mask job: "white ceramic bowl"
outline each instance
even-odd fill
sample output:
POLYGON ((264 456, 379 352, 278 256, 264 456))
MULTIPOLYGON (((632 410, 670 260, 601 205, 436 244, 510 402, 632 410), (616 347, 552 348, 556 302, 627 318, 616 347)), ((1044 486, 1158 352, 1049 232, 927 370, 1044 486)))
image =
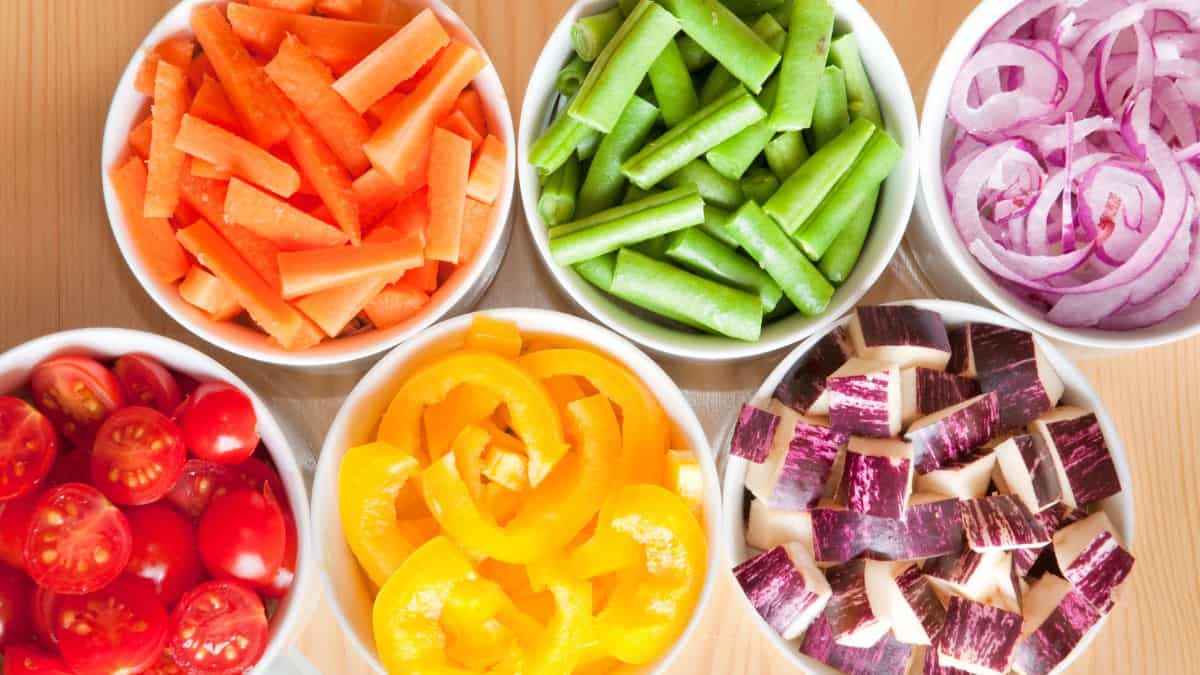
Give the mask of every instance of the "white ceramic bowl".
MULTIPOLYGON (((327 435, 317 469, 313 492, 314 536, 320 558, 324 588, 346 636, 377 673, 385 673, 374 644, 372 625, 373 590, 345 541, 338 511, 338 470, 347 449, 372 440, 381 417, 407 375, 425 358, 459 348, 474 315, 465 315, 439 324, 387 354, 367 373, 346 399, 327 435)), ((654 664, 630 673, 663 673, 689 640, 711 596, 721 558, 718 541, 720 494, 712 451, 699 420, 677 386, 663 370, 627 340, 595 324, 567 314, 542 309, 499 309, 480 312, 497 319, 515 322, 524 334, 531 333, 564 337, 590 345, 625 365, 644 383, 661 404, 671 422, 696 455, 704 471, 703 524, 709 541, 709 556, 703 590, 689 625, 674 647, 654 664)))
POLYGON ((765 326, 760 340, 754 343, 676 329, 633 311, 585 281, 575 271, 557 264, 548 251, 548 227, 536 208, 541 191, 536 170, 528 161, 530 147, 549 123, 557 95, 555 88, 556 75, 573 53, 569 30, 578 18, 602 12, 613 6, 612 0, 580 0, 570 8, 548 40, 530 78, 521 113, 518 158, 521 198, 529 229, 544 262, 571 300, 605 325, 656 352, 691 359, 713 361, 749 358, 789 346, 823 329, 851 307, 870 289, 893 257, 910 219, 917 187, 917 157, 918 131, 915 106, 907 78, 891 45, 871 16, 856 0, 833 0, 839 31, 851 30, 858 34, 862 57, 880 101, 888 131, 905 149, 904 157, 886 182, 875 223, 860 260, 849 279, 836 292, 826 313, 809 319, 798 315, 765 326))
MULTIPOLYGON (((493 209, 489 233, 475 260, 456 271, 421 311, 398 326, 333 340, 301 352, 290 352, 280 347, 259 330, 229 322, 214 322, 181 298, 174 285, 162 283, 152 275, 134 247, 129 230, 108 175, 109 169, 128 156, 127 134, 145 116, 150 101, 132 87, 144 54, 163 39, 175 34, 190 33, 189 20, 192 9, 214 0, 182 0, 152 29, 131 60, 117 86, 106 121, 101 158, 103 188, 109 221, 124 259, 144 289, 165 312, 197 336, 217 346, 251 359, 284 365, 306 367, 345 363, 378 354, 404 341, 445 316, 469 310, 485 292, 498 271, 511 235, 512 202, 515 179, 515 153, 509 151, 500 195, 493 209)), ((491 64, 476 77, 473 83, 485 103, 489 127, 510 149, 516 145, 510 104, 497 71, 491 64)), ((432 8, 452 36, 486 53, 481 44, 457 14, 441 0, 388 0, 400 8, 411 9, 413 14, 426 7, 432 8)))
MULTIPOLYGON (((1050 342, 1035 334, 1035 338, 1066 387, 1061 403, 1078 406, 1093 411, 1099 420, 1103 434, 1112 453, 1123 491, 1100 504, 1113 523, 1119 537, 1126 546, 1132 547, 1134 536, 1134 490, 1128 458, 1111 417, 1105 409, 1103 403, 1082 374, 1065 355, 1050 342)), ((723 479, 723 543, 728 557, 735 565, 751 557, 745 539, 744 507, 746 460, 729 456, 723 479)), ((940 313, 948 327, 969 322, 984 322, 1026 330, 1023 326, 993 310, 958 302, 938 300, 916 300, 897 304, 911 305, 940 313)), ((741 607, 752 619, 762 635, 801 672, 823 674, 836 672, 797 651, 800 641, 786 641, 764 621, 742 594, 738 593, 741 607)), ((750 401, 766 405, 779 384, 797 361, 811 349, 828 331, 808 339, 789 354, 768 376, 750 401)), ((726 455, 732 429, 731 425, 717 450, 719 454, 726 455)), ((1087 644, 1101 631, 1094 631, 1074 654, 1072 660, 1085 650, 1087 644)), ((848 315, 835 325, 846 325, 850 320, 848 315)))
POLYGON ((922 268, 942 294, 965 300, 982 299, 1037 331, 1062 341, 1096 349, 1125 350, 1155 346, 1200 334, 1200 302, 1157 325, 1130 331, 1109 331, 1092 328, 1067 328, 1048 321, 1045 314, 1004 288, 968 251, 953 222, 943 184, 944 164, 954 133, 954 126, 947 116, 950 93, 957 75, 986 32, 1023 0, 982 0, 962 24, 944 51, 930 84, 921 120, 919 160, 921 189, 918 198, 918 216, 913 228, 914 249, 918 252, 922 268), (948 257, 952 266, 944 264, 948 257))
POLYGON ((282 480, 295 517, 298 540, 297 570, 292 589, 280 605, 271 623, 271 640, 254 673, 279 675, 300 673, 305 666, 291 648, 298 634, 304 628, 307 605, 311 605, 316 571, 311 537, 308 492, 295 455, 304 448, 287 434, 267 406, 244 381, 214 359, 182 343, 163 337, 139 331, 107 328, 90 328, 52 334, 18 346, 0 355, 0 393, 13 392, 26 386, 33 368, 46 359, 61 355, 83 355, 108 360, 130 353, 143 353, 151 356, 172 370, 188 375, 199 381, 219 381, 228 383, 247 393, 253 402, 258 419, 258 426, 262 441, 268 450, 282 480))

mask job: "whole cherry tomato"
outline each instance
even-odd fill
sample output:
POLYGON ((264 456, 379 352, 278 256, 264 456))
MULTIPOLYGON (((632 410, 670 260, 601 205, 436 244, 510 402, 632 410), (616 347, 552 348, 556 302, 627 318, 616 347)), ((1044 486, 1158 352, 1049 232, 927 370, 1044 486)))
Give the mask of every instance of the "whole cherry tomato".
POLYGON ((241 489, 214 499, 201 517, 198 532, 198 539, 201 557, 210 574, 218 578, 242 580, 256 586, 270 586, 283 562, 286 548, 286 527, 283 513, 268 489, 264 492, 250 489, 241 489))
POLYGON ((186 592, 201 581, 204 571, 198 552, 194 525, 189 519, 171 507, 160 504, 152 504, 124 510, 132 532, 132 552, 125 574, 143 578, 149 582, 164 605, 170 606, 186 592))
POLYGON ((221 464, 239 464, 251 456, 258 444, 257 417, 251 400, 245 393, 230 385, 223 383, 206 383, 199 386, 182 406, 178 416, 186 447, 195 457, 221 464))

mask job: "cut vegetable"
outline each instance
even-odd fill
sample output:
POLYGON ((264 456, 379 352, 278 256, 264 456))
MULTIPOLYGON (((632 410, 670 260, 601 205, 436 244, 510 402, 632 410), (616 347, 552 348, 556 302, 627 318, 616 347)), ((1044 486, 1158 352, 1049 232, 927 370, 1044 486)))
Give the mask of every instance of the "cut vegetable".
POLYGON ((287 116, 291 132, 287 140, 287 145, 301 170, 302 177, 307 178, 337 224, 355 246, 361 242, 362 225, 359 206, 355 195, 351 176, 328 145, 321 139, 317 131, 293 109, 287 116))
POLYGON ((1050 543, 1050 535, 1029 509, 1018 499, 1010 495, 992 495, 984 497, 961 501, 960 508, 963 525, 970 548, 980 553, 994 550, 1007 551, 1017 549, 1037 548, 1050 543))
POLYGON ((935 470, 915 476, 915 489, 924 492, 952 496, 962 500, 982 497, 987 494, 996 464, 996 454, 982 449, 956 462, 935 470))
POLYGON ((865 569, 865 583, 872 613, 889 626, 895 638, 901 642, 917 645, 930 645, 940 632, 945 620, 945 610, 919 565, 912 563, 898 563, 882 561, 867 561, 865 569))
POLYGON ((827 0, 797 0, 792 9, 788 40, 784 51, 780 73, 781 89, 770 118, 771 127, 780 131, 797 131, 807 129, 813 124, 813 115, 823 70, 828 57, 834 24, 834 11, 827 0))
POLYGON ((1022 615, 957 597, 950 597, 945 624, 936 642, 939 661, 944 667, 957 668, 970 672, 1002 675, 1010 669, 1021 632, 1022 615))
POLYGON ((754 93, 760 92, 764 83, 780 62, 781 57, 728 8, 718 0, 665 0, 662 4, 677 17, 684 32, 708 52, 724 67, 754 93))
POLYGON ((367 316, 376 327, 382 330, 398 325, 410 319, 423 309, 430 301, 429 294, 402 281, 387 287, 366 305, 364 311, 367 316))
POLYGON ((803 414, 809 414, 816 403, 825 394, 827 378, 844 365, 853 352, 844 328, 838 327, 823 337, 803 356, 783 379, 774 392, 774 397, 789 407, 803 414))
POLYGON ((876 644, 891 627, 872 612, 867 593, 866 578, 866 560, 853 560, 826 570, 826 574, 832 593, 823 615, 829 626, 836 644, 847 647, 866 648, 876 644))
POLYGON ((1077 408, 1063 407, 1047 413, 1030 425, 1030 429, 1050 451, 1057 473, 1064 503, 1073 508, 1086 507, 1119 493, 1122 489, 1111 454, 1095 414, 1077 408))
POLYGON ((243 311, 232 291, 217 278, 198 266, 192 266, 184 279, 180 282, 179 289, 180 296, 189 303, 206 313, 211 320, 222 321, 231 319, 243 311))
POLYGON ((1024 624, 1021 642, 1018 646, 1012 668, 1018 675, 1050 675, 1067 662, 1080 644, 1099 624, 1102 617, 1070 583, 1052 574, 1046 574, 1034 583, 1025 598, 1024 624))
POLYGON ((230 171, 234 175, 267 189, 284 198, 291 197, 300 187, 300 176, 294 167, 258 146, 222 128, 189 114, 184 116, 174 144, 178 150, 230 171))
POLYGON ((790 175, 773 197, 763 206, 763 210, 768 214, 789 234, 797 232, 819 208, 825 198, 848 172, 875 131, 874 125, 865 120, 857 120, 837 137, 815 153, 790 175))
POLYGON ((751 503, 746 533, 746 542, 748 546, 764 551, 787 544, 794 544, 811 555, 812 547, 812 521, 810 513, 771 508, 766 502, 754 498, 751 503))
POLYGON ((449 43, 450 37, 431 10, 425 9, 376 49, 337 80, 333 87, 358 113, 362 114, 374 103, 396 88, 401 83, 413 76, 427 62, 449 43))
POLYGON ((823 494, 837 458, 847 442, 846 436, 833 430, 819 421, 802 417, 790 409, 774 402, 771 409, 778 414, 776 429, 769 441, 769 453, 761 464, 752 464, 747 468, 746 485, 754 495, 772 508, 803 511, 816 506, 823 494))
POLYGON ((881 362, 854 359, 828 379, 830 420, 834 429, 843 433, 878 438, 888 438, 898 435, 901 429, 902 412, 900 371, 898 367, 881 362))
POLYGON ((339 286, 304 296, 294 301, 294 306, 319 327, 327 337, 337 337, 345 328, 368 304, 372 300, 378 296, 389 283, 388 277, 380 276, 339 286))
POLYGON ((193 116, 235 133, 241 133, 241 124, 236 113, 219 83, 212 77, 205 74, 203 80, 192 101, 188 113, 193 116))
POLYGON ((914 495, 903 518, 899 520, 875 517, 840 508, 817 508, 812 511, 813 529, 813 546, 816 559, 822 562, 843 562, 865 555, 871 559, 904 561, 956 554, 963 549, 963 531, 958 509, 958 501, 934 495, 914 495))
POLYGON ((703 507, 704 478, 702 469, 694 454, 690 451, 682 450, 672 450, 667 453, 666 475, 663 483, 667 488, 680 496, 692 507, 694 512, 699 513, 703 507))
POLYGON ((830 585, 808 553, 796 546, 779 546, 741 564, 734 569, 734 575, 750 603, 771 627, 787 640, 798 638, 822 612, 831 596, 830 585))
POLYGON ((730 450, 730 454, 756 464, 763 464, 770 455, 772 442, 780 422, 780 417, 760 408, 748 404, 743 406, 734 429, 730 450))
POLYGON ((314 50, 315 55, 337 72, 345 72, 361 61, 401 28, 395 25, 344 20, 285 12, 231 2, 227 9, 229 21, 238 38, 257 53, 274 54, 288 34, 292 35, 314 50))
POLYGON ((347 235, 335 227, 300 210, 237 179, 233 179, 229 184, 224 207, 225 216, 234 222, 271 241, 282 251, 297 251, 338 246, 347 242, 347 235))
POLYGON ((148 162, 148 172, 143 215, 147 218, 170 218, 178 205, 180 198, 178 179, 184 165, 184 154, 174 145, 187 109, 188 87, 184 71, 164 60, 157 66, 152 113, 152 138, 148 162))
POLYGON ((432 259, 456 264, 460 257, 464 208, 470 169, 471 153, 470 142, 442 128, 433 130, 429 166, 429 190, 430 222, 425 255, 432 259))
POLYGON ((1054 551, 1059 568, 1074 587, 1098 613, 1106 614, 1113 608, 1130 576, 1134 563, 1134 558, 1118 541, 1113 533, 1113 526, 1102 511, 1060 529, 1053 535, 1054 551))
POLYGON ((855 350, 861 358, 894 363, 903 368, 918 366, 940 371, 945 369, 950 357, 950 343, 940 314, 908 305, 859 306, 849 324, 848 333, 855 350))
POLYGON ((149 268, 157 280, 163 283, 172 283, 187 274, 190 264, 184 251, 176 240, 174 231, 169 221, 159 218, 147 218, 143 216, 143 205, 145 200, 147 183, 147 172, 145 164, 138 157, 132 157, 110 172, 110 179, 136 250, 141 259, 149 268))
POLYGON ((862 649, 838 645, 834 640, 833 630, 823 614, 817 619, 806 633, 799 649, 800 653, 817 660, 846 675, 903 675, 908 671, 914 652, 912 646, 898 641, 886 634, 870 648, 862 649))
POLYGON ((1053 458, 1049 450, 1039 437, 1029 435, 1019 435, 1008 439, 996 446, 995 453, 1000 473, 1010 493, 1019 498, 1031 512, 1037 513, 1059 502, 1062 492, 1053 458))
POLYGON ((972 324, 969 333, 972 359, 982 391, 996 393, 999 399, 1001 428, 1006 430, 1024 426, 1058 404, 1064 389, 1062 381, 1042 353, 1031 333, 988 324, 972 324))
POLYGON ((966 548, 960 553, 937 557, 926 561, 923 565, 923 572, 943 600, 957 596, 981 602, 994 592, 999 575, 1009 573, 1005 564, 1009 559, 1008 554, 998 550, 981 553, 966 548))
POLYGON ((223 208, 227 193, 227 183, 193 177, 186 171, 180 182, 182 198, 212 226, 237 252, 265 282, 278 292, 280 283, 277 259, 278 249, 273 243, 236 224, 225 222, 223 208))
POLYGON ((923 474, 959 462, 975 449, 995 436, 999 430, 998 402, 995 394, 989 392, 917 420, 906 431, 905 438, 914 444, 917 472, 923 474))
POLYGON ((839 495, 843 495, 849 508, 854 511, 879 517, 897 519, 903 517, 912 491, 913 481, 912 447, 899 441, 852 437, 846 453, 839 495))
POLYGON ((289 252, 281 252, 278 257, 284 298, 291 299, 382 275, 393 281, 398 280, 406 271, 424 264, 419 237, 411 236, 404 241, 391 243, 365 244, 359 247, 346 247, 289 252))
POLYGON ((908 424, 920 417, 929 415, 952 406, 982 393, 976 380, 929 368, 916 366, 901 370, 902 387, 901 400, 903 404, 903 423, 908 424))
POLYGON ((152 125, 153 121, 151 116, 147 116, 144 120, 131 130, 128 139, 129 146, 140 158, 144 159, 148 158, 152 141, 152 125))
POLYGON ((145 55, 134 82, 134 89, 148 97, 154 97, 155 82, 157 75, 156 67, 160 61, 164 61, 186 72, 190 70, 195 50, 195 42, 189 37, 178 36, 163 40, 145 55))
POLYGON ((505 169, 507 150, 503 142, 493 135, 487 135, 474 159, 466 189, 467 196, 479 202, 489 205, 493 204, 500 195, 505 169))

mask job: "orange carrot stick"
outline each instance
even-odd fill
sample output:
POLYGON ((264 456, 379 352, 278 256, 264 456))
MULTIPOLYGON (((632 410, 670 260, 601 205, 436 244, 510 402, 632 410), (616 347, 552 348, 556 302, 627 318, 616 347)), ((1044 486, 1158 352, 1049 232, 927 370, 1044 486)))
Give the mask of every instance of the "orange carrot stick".
POLYGON ((469 197, 465 201, 463 221, 463 228, 460 259, 460 264, 465 264, 475 259, 483 244, 490 230, 492 215, 492 207, 469 197))
POLYGON ((318 12, 330 16, 341 18, 346 18, 355 16, 360 10, 362 5, 362 0, 316 0, 316 8, 318 12))
POLYGON ((428 190, 422 189, 398 203, 379 224, 377 231, 390 230, 401 236, 415 234, 420 237, 423 247, 427 242, 430 217, 428 190))
POLYGON ((428 259, 423 266, 407 271, 401 280, 422 291, 429 292, 435 291, 439 285, 439 276, 441 263, 436 260, 428 259))
POLYGON ((258 146, 220 127, 190 115, 185 115, 175 142, 175 148, 206 161, 218 167, 228 169, 235 175, 268 189, 283 197, 290 197, 300 188, 300 176, 294 167, 258 146))
POLYGON ((311 13, 314 7, 314 0, 248 0, 249 4, 253 6, 303 14, 307 14, 311 13))
POLYGON ((402 82, 411 77, 450 42, 450 36, 430 9, 426 9, 348 72, 341 76, 333 86, 336 91, 359 113, 363 113, 374 103, 392 91, 402 82))
POLYGON ((224 206, 224 215, 228 219, 271 241, 282 251, 293 251, 342 245, 348 241, 346 235, 338 229, 279 199, 257 189, 236 178, 230 181, 224 206))
POLYGON ((456 101, 454 109, 463 112, 476 130, 485 135, 488 129, 486 117, 481 97, 474 87, 469 87, 461 93, 456 101))
POLYGON ((440 126, 445 129, 469 141, 472 153, 482 145, 484 138, 480 133, 471 123, 464 113, 460 111, 453 111, 450 115, 441 122, 440 126))
POLYGON ((394 281, 400 278, 404 272, 423 264, 419 238, 410 237, 404 241, 384 243, 367 244, 357 247, 347 246, 337 248, 290 252, 281 252, 278 257, 284 298, 291 299, 356 282, 382 274, 394 281))
POLYGON ((296 160, 302 174, 311 184, 332 218, 354 245, 359 245, 361 238, 361 223, 358 204, 355 197, 351 176, 316 131, 298 112, 289 111, 288 118, 292 131, 287 140, 287 144, 296 160))
MULTIPOLYGON (((422 170, 413 174, 412 178, 405 185, 397 185, 381 171, 371 169, 354 181, 353 190, 360 209, 360 218, 364 225, 374 224, 389 213, 398 203, 424 188, 427 182, 427 171, 422 170)), ((426 157, 423 164, 427 165, 428 147, 425 147, 426 157)))
POLYGON ((175 240, 174 231, 168 220, 159 218, 144 218, 143 213, 143 203, 146 195, 147 179, 146 167, 140 158, 132 157, 110 172, 110 179, 122 208, 127 227, 138 255, 158 280, 167 283, 173 282, 186 274, 189 264, 185 253, 175 240))
POLYGON ((241 133, 241 126, 236 113, 219 82, 210 76, 205 75, 189 109, 189 114, 196 117, 235 133, 241 133))
POLYGON ((376 102, 367 110, 366 115, 374 120, 375 124, 380 124, 389 117, 396 108, 405 98, 407 94, 397 91, 393 91, 376 102))
POLYGON ((505 146, 496 136, 488 135, 474 161, 467 187, 467 196, 489 205, 495 202, 500 193, 507 156, 505 146))
POLYGON ((411 172, 417 169, 421 154, 418 147, 427 144, 435 123, 447 115, 463 89, 487 64, 477 51, 461 43, 453 42, 443 50, 433 69, 372 136, 364 148, 373 165, 386 173, 397 183, 404 183, 411 172))
MULTIPOLYGON (((361 281, 329 289, 308 295, 292 303, 300 310, 330 337, 335 337, 341 333, 354 317, 358 315, 389 283, 389 274, 380 274, 361 281)), ((378 228, 364 239, 369 244, 402 241, 404 236, 387 228, 378 228)))
POLYGON ((135 90, 151 98, 154 94, 157 62, 163 60, 185 71, 189 71, 195 50, 195 43, 191 38, 183 37, 171 37, 161 42, 145 56, 135 79, 135 90))
POLYGON ((179 293, 184 300, 201 310, 212 320, 217 321, 229 320, 241 313, 243 309, 232 292, 224 282, 198 266, 193 265, 179 286, 179 293))
POLYGON ((152 142, 152 117, 148 116, 133 129, 129 134, 128 141, 131 148, 137 155, 143 159, 148 158, 152 142))
POLYGON ((292 34, 315 51, 315 55, 337 72, 346 72, 399 30, 399 26, 386 24, 349 21, 317 16, 298 14, 234 3, 230 3, 226 11, 235 33, 250 49, 263 54, 274 54, 287 35, 292 34))
POLYGON ((371 134, 366 122, 333 88, 334 79, 327 66, 294 36, 288 36, 282 43, 275 57, 266 67, 267 74, 321 136, 352 174, 360 175, 370 167, 362 146, 371 134))
POLYGON ((378 329, 386 329, 400 324, 417 314, 430 300, 429 296, 423 291, 412 286, 404 281, 400 281, 387 287, 368 303, 364 310, 367 316, 378 329))
POLYGON ((206 53, 200 52, 193 59, 188 69, 188 73, 189 83, 193 90, 199 90, 203 83, 205 77, 217 78, 217 75, 211 64, 211 61, 206 53))
POLYGON ((193 157, 190 166, 190 174, 196 177, 227 181, 232 178, 233 174, 231 170, 223 168, 197 157, 193 157))
POLYGON ((429 169, 429 199, 430 221, 425 253, 428 258, 454 263, 458 263, 460 252, 464 204, 471 160, 470 142, 444 129, 438 128, 433 131, 429 169))
POLYGON ((152 139, 148 163, 148 174, 144 215, 149 218, 170 218, 179 201, 178 181, 184 161, 184 153, 174 146, 187 105, 188 90, 186 76, 183 70, 164 60, 159 63, 156 72, 154 103, 152 110, 152 139))
POLYGON ((180 182, 183 202, 187 204, 218 231, 221 235, 259 275, 277 292, 281 286, 277 260, 278 248, 271 242, 239 225, 225 221, 223 210, 227 192, 227 182, 198 178, 186 171, 180 182))

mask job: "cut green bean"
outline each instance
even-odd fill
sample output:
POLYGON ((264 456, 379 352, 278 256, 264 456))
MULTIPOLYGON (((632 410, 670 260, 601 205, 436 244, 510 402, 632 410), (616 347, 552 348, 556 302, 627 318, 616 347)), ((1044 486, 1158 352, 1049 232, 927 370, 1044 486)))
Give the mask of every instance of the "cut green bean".
POLYGON ((774 309, 764 316, 764 324, 770 323, 781 319, 796 313, 796 308, 785 295, 774 309))
POLYGON ((767 168, 756 167, 747 171, 740 181, 743 192, 747 200, 751 200, 763 204, 780 188, 780 180, 767 168))
POLYGON ((769 12, 784 29, 790 29, 792 16, 795 0, 785 0, 782 4, 769 12))
MULTIPOLYGON (((700 99, 702 105, 706 105, 733 88, 738 84, 738 79, 727 69, 719 64, 712 69, 701 88, 700 99)), ((750 27, 753 32, 777 53, 782 53, 787 37, 787 33, 779 23, 770 15, 765 14, 753 22, 750 27)))
POLYGON ((780 55, 767 44, 735 14, 717 0, 659 0, 664 6, 679 19, 684 32, 690 36, 754 93, 758 93, 780 61, 780 55))
POLYGON ((780 90, 770 117, 770 125, 778 131, 802 130, 810 127, 822 70, 826 64, 834 23, 834 14, 828 0, 796 0, 780 73, 780 90))
POLYGON ((627 204, 639 201, 650 196, 661 193, 661 190, 645 190, 633 184, 629 184, 621 201, 622 204, 627 204))
POLYGON ((800 312, 808 316, 815 316, 826 310, 835 290, 818 270, 788 238, 781 228, 753 201, 746 203, 735 213, 730 222, 730 226, 742 246, 776 282, 800 312))
POLYGON ((605 136, 594 130, 589 128, 591 133, 583 137, 576 148, 576 155, 580 160, 585 162, 593 157, 599 146, 602 140, 605 136))
POLYGON ((635 95, 610 134, 603 136, 596 151, 579 194, 578 217, 586 217, 619 203, 627 181, 621 170, 621 164, 644 144, 659 116, 659 108, 635 95))
POLYGON ((863 207, 856 212, 853 217, 830 246, 818 264, 820 270, 834 285, 840 285, 846 281, 855 268, 860 257, 874 221, 880 190, 876 189, 866 196, 863 207))
POLYGON ((797 234, 795 239, 809 259, 818 260, 824 256, 829 247, 860 211, 867 207, 870 196, 877 190, 903 156, 903 150, 887 133, 877 129, 847 175, 826 199, 811 219, 797 234))
POLYGON ((809 157, 809 152, 804 140, 802 132, 793 131, 779 133, 764 149, 764 154, 768 165, 780 181, 786 181, 809 157))
POLYGON ((720 0, 723 4, 736 14, 743 16, 750 15, 756 15, 776 9, 784 3, 784 0, 720 0))
POLYGON ((711 205, 705 205, 705 221, 698 227, 713 238, 733 249, 739 248, 740 244, 730 229, 728 224, 731 214, 727 211, 711 205))
POLYGON ((669 236, 665 254, 669 259, 698 274, 741 290, 758 295, 763 305, 763 312, 769 312, 775 308, 782 296, 782 290, 757 264, 707 234, 699 228, 689 228, 669 236))
POLYGON ((529 160, 543 176, 551 174, 562 166, 588 136, 595 134, 594 130, 563 112, 552 122, 530 148, 529 160))
POLYGON ((538 203, 538 211, 547 225, 554 226, 571 220, 575 215, 580 176, 580 163, 578 157, 572 153, 564 164, 546 179, 538 203))
POLYGON ((571 97, 577 94, 582 83, 586 77, 589 67, 583 60, 575 55, 559 73, 556 79, 556 90, 564 96, 571 97))
POLYGON ((596 59, 604 48, 617 32, 624 20, 624 15, 617 6, 605 12, 581 18, 571 28, 571 39, 576 53, 584 62, 591 63, 596 59))
MULTIPOLYGON (((652 258, 659 260, 666 260, 666 255, 669 244, 669 235, 662 235, 640 242, 629 247, 629 248, 652 258)), ((690 230, 695 228, 686 228, 690 230)))
POLYGON ((810 132, 813 149, 820 149, 848 127, 850 120, 845 80, 842 71, 835 66, 828 66, 823 71, 814 110, 810 132))
POLYGON ((648 144, 623 163, 622 170, 631 181, 644 188, 652 187, 714 147, 765 117, 766 113, 749 92, 740 86, 708 106, 698 111, 648 144))
POLYGON ((628 249, 623 249, 618 253, 611 290, 613 294, 633 304, 671 319, 725 336, 748 341, 757 340, 761 334, 762 304, 757 296, 718 283, 628 249))
POLYGON ((739 182, 728 179, 718 173, 704 159, 696 159, 686 165, 678 171, 664 179, 663 185, 674 188, 685 186, 691 186, 699 191, 706 203, 730 210, 735 209, 743 203, 744 197, 739 182))
POLYGON ((875 131, 875 126, 864 118, 852 123, 843 133, 815 153, 783 183, 779 190, 763 207, 787 232, 794 233, 815 213, 824 199, 852 167, 858 156, 875 131))
POLYGON ((694 72, 701 69, 715 61, 711 55, 693 39, 685 34, 682 34, 677 37, 676 41, 681 53, 683 59, 689 71, 694 72))
POLYGON ((595 61, 577 96, 568 109, 568 114, 573 118, 603 133, 610 133, 630 99, 634 96, 654 61, 679 31, 680 21, 653 0, 641 0, 595 61))
POLYGON ((573 269, 589 283, 606 292, 610 292, 615 268, 617 254, 614 252, 576 264, 573 269))
POLYGON ((862 62, 857 40, 854 33, 848 33, 833 40, 830 47, 829 62, 843 70, 849 104, 850 119, 866 118, 882 129, 884 124, 878 100, 862 62))
POLYGON ((668 128, 674 127, 699 109, 699 101, 692 79, 676 42, 671 40, 651 66, 648 76, 665 123, 668 128))
MULTIPOLYGON (((764 150, 775 134, 764 118, 713 148, 705 156, 710 165, 725 177, 734 180, 741 179, 746 172, 764 150)), ((778 87, 778 78, 772 78, 764 88, 757 100, 760 106, 765 110, 771 109, 778 87)))
MULTIPOLYGON (((703 201, 697 194, 640 210, 634 213, 607 221, 598 225, 556 237, 552 234, 549 245, 550 253, 559 264, 570 265, 665 234, 702 223, 704 219, 703 201)), ((632 204, 614 209, 624 209, 638 204, 632 204)))
POLYGON ((551 240, 632 215, 649 208, 656 207, 671 203, 681 199, 694 197, 701 194, 695 185, 685 185, 669 191, 651 192, 640 199, 607 209, 603 211, 580 218, 572 222, 550 228, 548 234, 551 240))
POLYGON ((639 3, 640 0, 618 0, 617 5, 618 9, 626 16, 630 15, 639 3))

